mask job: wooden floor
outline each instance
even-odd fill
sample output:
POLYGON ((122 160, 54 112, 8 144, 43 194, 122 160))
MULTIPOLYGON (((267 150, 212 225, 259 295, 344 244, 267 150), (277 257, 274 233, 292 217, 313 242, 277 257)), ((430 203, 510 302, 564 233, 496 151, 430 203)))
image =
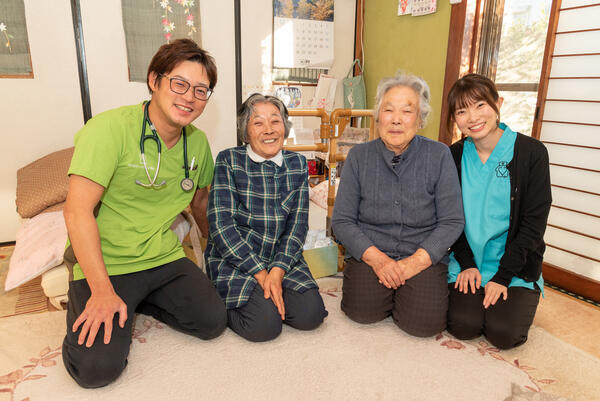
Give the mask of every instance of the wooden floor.
POLYGON ((600 342, 599 338, 600 328, 600 308, 591 304, 545 286, 545 298, 541 299, 534 321, 534 325, 541 327, 562 340, 599 358, 600 358, 600 342))

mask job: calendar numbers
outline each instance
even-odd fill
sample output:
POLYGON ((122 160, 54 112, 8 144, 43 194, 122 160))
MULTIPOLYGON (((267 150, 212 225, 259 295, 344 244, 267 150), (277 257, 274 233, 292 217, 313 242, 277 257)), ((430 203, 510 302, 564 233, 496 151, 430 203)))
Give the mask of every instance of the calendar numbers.
POLYGON ((274 63, 276 67, 288 68, 301 67, 330 67, 333 61, 333 22, 327 21, 274 17, 274 48, 275 52, 274 63))

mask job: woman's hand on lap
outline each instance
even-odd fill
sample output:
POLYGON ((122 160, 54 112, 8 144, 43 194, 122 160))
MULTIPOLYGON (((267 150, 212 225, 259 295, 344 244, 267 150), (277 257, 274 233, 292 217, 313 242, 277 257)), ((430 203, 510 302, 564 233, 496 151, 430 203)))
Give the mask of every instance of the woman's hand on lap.
POLYGON ((397 261, 398 268, 401 275, 401 279, 405 281, 415 276, 427 268, 432 265, 431 259, 428 253, 423 248, 419 248, 412 255, 408 257, 397 261))
POLYGON ((495 305, 501 294, 504 300, 507 300, 507 287, 497 283, 491 281, 486 284, 485 289, 485 295, 483 303, 484 308, 487 309, 491 305, 495 305))
POLYGON ((263 287, 265 299, 271 299, 277 308, 282 320, 285 320, 285 306, 283 301, 282 292, 282 281, 285 274, 284 270, 278 267, 273 267, 267 275, 264 281, 263 287))
POLYGON ((388 288, 396 289, 401 286, 405 284, 405 280, 402 278, 399 267, 396 261, 388 257, 389 260, 387 260, 382 263, 372 266, 375 273, 379 278, 379 282, 388 288))
POLYGON ((374 246, 368 247, 360 258, 371 267, 378 278, 380 283, 386 287, 395 289, 404 284, 404 281, 400 275, 400 271, 396 261, 389 257, 374 246))
POLYGON ((268 275, 268 273, 266 270, 262 270, 255 274, 254 273, 254 277, 263 290, 264 290, 264 284, 266 279, 268 275))
POLYGON ((414 263, 410 263, 407 259, 401 259, 396 262, 401 273, 401 276, 403 280, 407 280, 413 277, 422 271, 421 270, 421 269, 417 267, 414 263))
POLYGON ((459 292, 467 293, 470 286, 470 288, 473 294, 475 294, 476 290, 480 288, 482 279, 482 276, 477 268, 468 268, 461 272, 457 277, 454 287, 455 289, 458 288, 459 292))

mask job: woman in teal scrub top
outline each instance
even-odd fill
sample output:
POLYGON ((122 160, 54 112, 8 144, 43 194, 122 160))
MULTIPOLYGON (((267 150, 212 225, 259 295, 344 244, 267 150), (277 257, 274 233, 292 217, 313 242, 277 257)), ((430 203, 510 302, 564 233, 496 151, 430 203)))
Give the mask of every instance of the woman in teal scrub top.
POLYGON ((448 126, 456 125, 465 138, 451 146, 461 184, 465 218, 465 230, 451 249, 448 277, 450 295, 447 330, 458 339, 471 339, 483 334, 493 345, 501 349, 512 348, 525 343, 543 289, 542 260, 545 246, 543 238, 551 203, 551 193, 548 154, 544 144, 530 137, 513 131, 505 124, 500 122, 500 108, 503 102, 492 80, 477 74, 467 74, 454 84, 448 96, 449 111, 448 126))

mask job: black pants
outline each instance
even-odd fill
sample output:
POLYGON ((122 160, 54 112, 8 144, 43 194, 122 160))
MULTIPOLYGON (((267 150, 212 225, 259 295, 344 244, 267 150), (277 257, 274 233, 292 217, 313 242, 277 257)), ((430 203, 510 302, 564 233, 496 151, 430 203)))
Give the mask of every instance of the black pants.
POLYGON ((302 293, 287 288, 283 289, 283 299, 285 307, 285 320, 282 321, 281 316, 271 298, 265 300, 263 289, 257 284, 252 293, 249 300, 243 307, 227 310, 229 327, 235 332, 249 341, 258 342, 268 341, 278 337, 282 330, 282 323, 286 323, 292 327, 302 330, 313 330, 321 324, 328 313, 325 309, 322 299, 317 289, 309 289, 302 293))
POLYGON ((66 369, 79 385, 86 388, 92 388, 104 386, 115 380, 125 368, 132 338, 134 312, 150 315, 173 328, 184 333, 206 340, 216 337, 224 331, 227 322, 225 306, 214 287, 201 270, 187 258, 183 258, 149 270, 123 275, 111 276, 110 279, 115 291, 127 305, 127 319, 124 328, 118 327, 119 316, 117 312, 113 319, 113 329, 109 345, 104 343, 104 324, 100 328, 90 349, 77 343, 81 328, 76 332, 72 332, 72 327, 78 316, 82 313, 91 294, 87 281, 84 279, 71 282, 69 286, 67 316, 67 333, 63 342, 62 355, 66 369))
POLYGON ((539 300, 540 290, 533 290, 522 287, 508 287, 506 302, 501 296, 494 305, 489 306, 487 310, 482 306, 485 294, 484 286, 477 290, 475 294, 469 291, 466 295, 453 288, 455 283, 450 283, 448 287, 450 292, 447 331, 458 339, 467 340, 483 335, 488 339, 491 344, 500 349, 509 349, 520 345, 526 342, 529 329, 533 321, 539 300))
POLYGON ((409 334, 420 337, 430 337, 443 331, 446 327, 446 319, 448 304, 447 273, 447 265, 443 264, 433 265, 408 280, 396 290, 390 289, 379 283, 378 277, 369 265, 351 257, 346 263, 344 271, 342 309, 349 318, 359 323, 365 324, 378 322, 391 315, 396 325, 409 334))

